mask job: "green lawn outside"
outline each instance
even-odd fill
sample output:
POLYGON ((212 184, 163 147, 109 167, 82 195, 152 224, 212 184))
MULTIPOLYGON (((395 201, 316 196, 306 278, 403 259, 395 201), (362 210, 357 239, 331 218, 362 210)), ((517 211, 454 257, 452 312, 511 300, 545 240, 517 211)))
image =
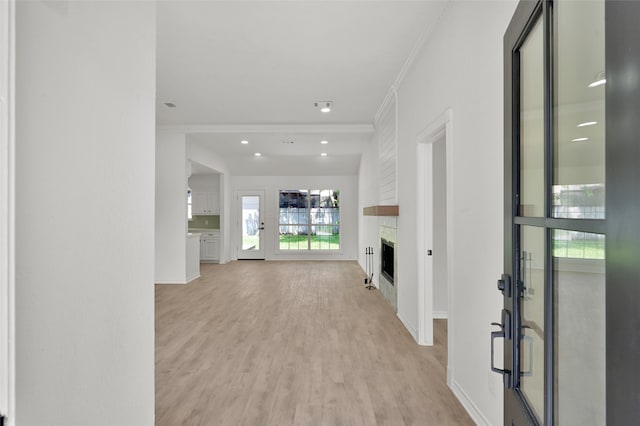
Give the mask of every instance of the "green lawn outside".
MULTIPOLYGON (((280 250, 307 250, 308 239, 308 235, 299 235, 281 234, 279 240, 279 246, 280 250)), ((311 235, 311 250, 335 250, 339 249, 339 234, 333 234, 329 235, 311 235)))
POLYGON ((554 240, 553 245, 553 256, 556 257, 570 258, 589 259, 605 259, 605 240, 554 240))

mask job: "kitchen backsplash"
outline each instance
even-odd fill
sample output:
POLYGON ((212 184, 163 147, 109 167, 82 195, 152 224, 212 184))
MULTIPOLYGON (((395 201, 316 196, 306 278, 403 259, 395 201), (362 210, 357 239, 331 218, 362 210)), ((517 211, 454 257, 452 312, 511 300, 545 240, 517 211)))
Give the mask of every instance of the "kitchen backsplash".
POLYGON ((188 223, 188 228, 197 228, 220 229, 220 215, 194 215, 188 223))

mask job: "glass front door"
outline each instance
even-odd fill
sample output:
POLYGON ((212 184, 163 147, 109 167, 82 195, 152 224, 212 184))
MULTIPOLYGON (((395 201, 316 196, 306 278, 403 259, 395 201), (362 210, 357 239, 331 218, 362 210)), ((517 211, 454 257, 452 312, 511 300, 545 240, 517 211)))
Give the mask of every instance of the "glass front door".
POLYGON ((501 321, 491 338, 504 337, 504 369, 492 368, 505 376, 505 424, 606 425, 607 390, 606 337, 607 326, 605 244, 607 231, 605 199, 605 137, 606 133, 605 92, 608 77, 605 68, 605 0, 584 1, 521 1, 505 37, 505 273, 498 284, 505 298, 501 321))

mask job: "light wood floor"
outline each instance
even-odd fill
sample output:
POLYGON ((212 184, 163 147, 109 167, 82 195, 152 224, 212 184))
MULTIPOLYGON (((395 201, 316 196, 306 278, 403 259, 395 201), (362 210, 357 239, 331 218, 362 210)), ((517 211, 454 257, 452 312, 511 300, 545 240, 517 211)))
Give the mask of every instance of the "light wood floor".
POLYGON ((435 347, 419 347, 378 291, 363 288, 364 271, 354 262, 284 262, 238 261, 224 265, 202 264, 202 277, 188 285, 156 285, 156 425, 168 426, 185 425, 331 425, 391 425, 464 425, 473 423, 446 385, 446 321, 436 321, 435 347))

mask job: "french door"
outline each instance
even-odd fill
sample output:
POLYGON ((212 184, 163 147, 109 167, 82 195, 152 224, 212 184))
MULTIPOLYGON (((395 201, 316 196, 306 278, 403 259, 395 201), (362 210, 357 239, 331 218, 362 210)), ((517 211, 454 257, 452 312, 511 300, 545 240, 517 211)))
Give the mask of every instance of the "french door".
POLYGON ((259 190, 255 191, 237 191, 237 224, 239 241, 238 242, 238 259, 265 259, 264 216, 264 191, 259 190))
POLYGON ((504 374, 505 425, 581 425, 634 424, 640 417, 640 225, 640 25, 640 2, 620 1, 525 0, 520 2, 504 38, 505 102, 505 270, 497 285, 505 299, 500 321, 492 333, 492 342, 504 338, 504 367, 492 366, 492 370, 504 374))

